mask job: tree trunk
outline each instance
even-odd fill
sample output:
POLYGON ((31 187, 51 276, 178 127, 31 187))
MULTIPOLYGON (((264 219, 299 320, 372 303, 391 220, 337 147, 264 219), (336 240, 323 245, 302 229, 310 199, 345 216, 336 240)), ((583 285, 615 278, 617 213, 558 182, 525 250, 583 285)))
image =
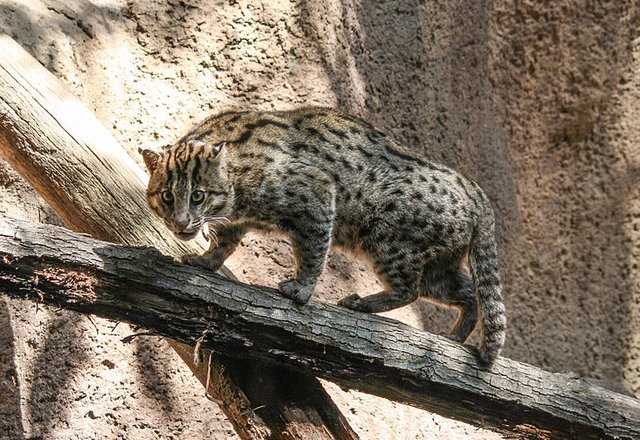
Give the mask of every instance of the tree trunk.
MULTIPOLYGON (((145 202, 146 175, 134 162, 86 107, 67 91, 66 87, 9 37, 0 37, 0 154, 52 207, 70 229, 91 234, 94 238, 132 245, 151 245, 170 255, 177 256, 190 252, 203 252, 203 247, 177 242, 149 210, 145 202)), ((257 378, 255 371, 261 371, 258 365, 247 363, 233 363, 230 368, 219 357, 212 361, 213 374, 208 393, 221 402, 221 407, 242 439, 285 438, 289 439, 330 438, 347 439, 358 438, 317 380, 311 376, 275 370, 257 378), (258 380, 274 391, 269 397, 277 411, 257 413, 253 408, 260 407, 254 402, 265 400, 258 387, 252 387, 247 381, 258 380), (315 400, 297 400, 287 388, 306 390, 315 400), (288 378, 285 384, 277 380, 281 374, 288 378)), ((207 383, 207 366, 193 364, 191 348, 169 340, 171 345, 203 384, 207 383)))
POLYGON ((571 374, 553 374, 523 363, 500 358, 489 368, 479 365, 476 349, 459 345, 386 318, 354 312, 347 309, 313 300, 301 307, 272 289, 239 284, 202 269, 182 265, 150 248, 122 247, 75 234, 62 228, 6 219, 0 222, 0 290, 15 297, 26 297, 62 307, 132 323, 188 344, 200 339, 202 345, 233 357, 250 359, 252 365, 274 365, 312 374, 334 381, 343 387, 352 388, 436 412, 442 415, 478 425, 525 435, 580 438, 640 438, 640 401, 593 385, 571 374))

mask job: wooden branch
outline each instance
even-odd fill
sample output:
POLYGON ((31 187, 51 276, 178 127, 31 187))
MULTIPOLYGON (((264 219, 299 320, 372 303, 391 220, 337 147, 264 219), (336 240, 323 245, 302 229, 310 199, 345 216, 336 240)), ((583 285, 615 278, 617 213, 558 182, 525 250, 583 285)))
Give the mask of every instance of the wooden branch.
POLYGON ((347 309, 315 301, 303 306, 297 305, 271 289, 240 284, 204 270, 183 265, 153 249, 123 247, 102 242, 55 227, 6 219, 0 222, 0 290, 15 297, 25 297, 86 313, 129 322, 186 343, 191 343, 204 336, 202 345, 231 356, 284 366, 332 380, 344 387, 353 388, 439 413, 445 416, 482 426, 524 434, 533 432, 551 437, 640 439, 640 401, 593 385, 571 374, 553 374, 529 365, 501 358, 489 369, 478 365, 476 349, 462 346, 385 318, 354 312, 347 309))
MULTIPOLYGON (((202 252, 202 247, 177 242, 146 206, 144 195, 147 177, 85 106, 67 91, 66 87, 10 38, 0 36, 0 154, 49 204, 71 229, 102 239, 130 245, 152 245, 174 257, 190 252, 202 252)), ((208 393, 221 402, 221 407, 242 439, 286 438, 291 439, 349 439, 358 438, 317 380, 311 376, 279 370, 259 377, 255 373, 259 366, 247 363, 228 365, 216 357, 212 363, 213 374, 208 393), (254 402, 264 399, 259 387, 251 386, 249 379, 260 380, 264 388, 277 389, 279 374, 290 378, 280 392, 270 394, 275 412, 258 412, 251 409, 261 406, 254 402), (287 389, 307 390, 314 399, 296 399, 287 389)), ((207 383, 207 366, 196 367, 191 360, 191 348, 172 341, 168 341, 203 384, 207 383)))

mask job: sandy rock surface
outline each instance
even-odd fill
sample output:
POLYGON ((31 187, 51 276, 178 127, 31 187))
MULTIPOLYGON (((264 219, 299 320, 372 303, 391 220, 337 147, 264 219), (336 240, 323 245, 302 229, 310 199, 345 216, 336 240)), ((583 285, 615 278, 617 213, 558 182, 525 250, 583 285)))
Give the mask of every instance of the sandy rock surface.
MULTIPOLYGON (((509 1, 450 2, 321 0, 317 1, 92 0, 0 0, 0 26, 79 97, 139 163, 138 146, 157 148, 170 143, 207 113, 233 108, 284 109, 306 104, 337 105, 382 127, 419 152, 461 170, 481 184, 495 205, 509 324, 506 356, 556 371, 567 370, 640 389, 640 236, 639 67, 638 12, 629 2, 573 1, 545 4, 509 1)), ((0 299, 0 437, 74 439, 236 438, 231 426, 166 344, 154 338, 138 338, 126 346, 119 341, 134 330, 105 321, 0 299)), ((363 439, 501 438, 496 434, 421 411, 326 384, 334 398, 363 439)), ((287 240, 250 234, 227 264, 244 281, 273 286, 293 269, 293 258, 287 240)), ((368 294, 380 288, 369 268, 342 255, 332 253, 318 289, 318 296, 331 303, 350 293, 368 294)), ((0 213, 55 223, 58 218, 6 164, 0 162, 0 213)), ((433 332, 446 331, 456 317, 450 312, 421 302, 388 315, 433 332)))

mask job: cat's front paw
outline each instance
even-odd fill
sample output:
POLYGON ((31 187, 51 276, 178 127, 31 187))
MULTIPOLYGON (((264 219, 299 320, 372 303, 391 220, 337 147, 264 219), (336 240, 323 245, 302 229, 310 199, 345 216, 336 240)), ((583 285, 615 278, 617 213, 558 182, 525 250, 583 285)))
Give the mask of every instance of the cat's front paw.
POLYGON ((295 301, 300 304, 306 304, 309 300, 314 290, 314 286, 310 286, 304 285, 300 283, 295 279, 288 279, 279 283, 279 289, 282 294, 287 297, 295 301))
POLYGON ((351 310, 362 311, 362 298, 357 294, 353 294, 341 299, 338 303, 338 305, 351 309, 351 310))
POLYGON ((211 259, 202 255, 198 254, 188 254, 181 257, 181 263, 187 264, 191 266, 200 267, 211 270, 218 270, 213 267, 211 259))

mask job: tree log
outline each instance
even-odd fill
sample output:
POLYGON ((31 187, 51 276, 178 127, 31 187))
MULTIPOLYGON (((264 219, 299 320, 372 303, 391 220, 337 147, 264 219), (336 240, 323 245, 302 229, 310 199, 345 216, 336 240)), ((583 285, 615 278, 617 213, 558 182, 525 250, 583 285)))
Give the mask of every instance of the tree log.
POLYGON ((78 311, 132 323, 188 344, 201 340, 201 345, 231 356, 306 372, 333 381, 346 388, 352 388, 418 407, 473 424, 523 435, 528 433, 555 438, 640 438, 640 401, 596 386, 569 373, 550 373, 526 364, 500 358, 489 368, 478 365, 476 350, 412 328, 394 320, 361 313, 313 300, 302 307, 268 288, 246 285, 226 279, 206 270, 183 265, 151 248, 125 247, 102 242, 57 227, 5 219, 0 222, 0 290, 14 297, 33 299, 78 311))
MULTIPOLYGON (((202 252, 202 246, 181 243, 173 239, 162 223, 149 210, 145 202, 146 175, 134 162, 86 107, 69 92, 67 88, 8 36, 0 36, 0 154, 53 208, 70 229, 91 234, 95 238, 131 245, 153 245, 165 253, 176 256, 191 252, 202 252)), ((317 380, 311 376, 276 370, 272 371, 260 370, 258 365, 234 362, 232 368, 215 357, 212 362, 212 373, 207 392, 216 399, 242 439, 284 438, 291 439, 348 439, 358 438, 317 380), (268 396, 277 411, 257 413, 254 409, 265 399, 260 387, 276 390, 268 396), (309 398, 301 399, 289 389, 307 390, 309 398), (285 385, 278 379, 279 375, 289 378, 285 385), (261 386, 251 386, 251 381, 259 381, 261 386)), ((207 366, 194 366, 191 358, 192 348, 168 341, 203 384, 207 383, 207 366)))

